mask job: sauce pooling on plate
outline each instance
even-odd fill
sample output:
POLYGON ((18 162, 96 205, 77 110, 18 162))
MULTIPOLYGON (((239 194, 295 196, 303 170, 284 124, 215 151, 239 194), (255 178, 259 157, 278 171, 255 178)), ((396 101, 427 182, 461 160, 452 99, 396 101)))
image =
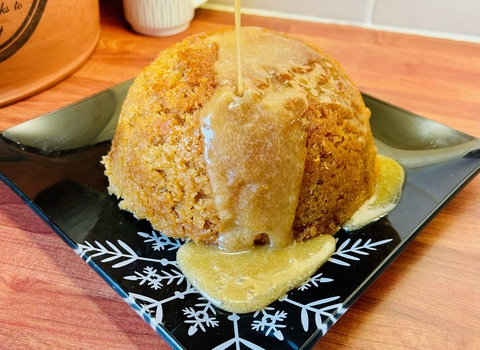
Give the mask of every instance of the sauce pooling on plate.
MULTIPOLYGON (((239 313, 253 312, 268 305, 310 277, 333 253, 335 249, 335 238, 330 235, 320 235, 302 242, 296 242, 286 248, 275 249, 265 246, 256 246, 249 251, 238 253, 229 253, 210 246, 188 243, 182 246, 177 253, 177 260, 183 272, 194 286, 209 300, 215 305, 227 311, 239 313)), ((350 230, 358 229, 386 214, 394 208, 400 195, 404 178, 403 168, 396 162, 390 158, 383 156, 379 156, 378 179, 376 193, 352 218, 347 225, 350 230)))
POLYGON ((405 177, 405 174, 402 166, 394 160, 388 157, 381 155, 377 155, 376 163, 379 170, 377 175, 374 195, 366 201, 342 227, 345 231, 353 231, 359 229, 384 216, 394 209, 400 198, 405 177))
POLYGON ((285 248, 275 249, 264 246, 256 246, 248 251, 236 253, 226 252, 215 247, 197 244, 190 242, 182 245, 177 254, 177 261, 183 272, 193 286, 202 293, 202 295, 216 306, 227 311, 238 313, 246 313, 256 311, 270 304, 289 291, 302 283, 318 269, 331 255, 335 249, 335 238, 330 235, 321 235, 303 242, 297 242, 285 248))
MULTIPOLYGON (((338 92, 339 87, 347 82, 332 69, 332 64, 302 43, 253 28, 240 29, 239 0, 236 0, 236 31, 208 38, 212 45, 218 45, 218 58, 215 64, 217 79, 220 85, 201 112, 205 163, 220 221, 218 247, 192 243, 185 243, 177 253, 178 264, 191 283, 213 304, 227 311, 238 313, 252 312, 263 308, 303 282, 317 270, 335 252, 335 239, 330 235, 322 235, 299 242, 294 242, 293 226, 304 170, 307 149, 303 117, 308 108, 310 94, 324 103, 339 104, 353 113, 344 121, 361 130, 360 136, 368 130, 356 119, 356 115, 348 101, 353 97, 338 92), (242 44, 255 40, 255 45, 242 44), (237 70, 231 63, 237 60, 237 70)), ((396 205, 403 182, 403 169, 395 161, 379 156, 378 179, 375 194, 349 222, 346 228, 357 229, 385 214, 396 205)))

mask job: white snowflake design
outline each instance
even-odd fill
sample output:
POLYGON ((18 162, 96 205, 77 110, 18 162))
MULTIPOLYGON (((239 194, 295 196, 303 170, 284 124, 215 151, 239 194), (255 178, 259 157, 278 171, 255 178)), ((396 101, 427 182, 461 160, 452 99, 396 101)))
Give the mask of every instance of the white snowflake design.
MULTIPOLYGON (((187 295, 195 295, 197 302, 182 309, 184 317, 183 323, 188 327, 188 335, 194 337, 198 332, 205 333, 210 329, 218 327, 220 323, 215 307, 197 292, 179 269, 174 257, 170 259, 139 256, 128 244, 121 240, 117 240, 116 244, 107 240, 103 243, 96 241, 92 243, 86 241, 82 244, 78 244, 76 251, 88 263, 94 258, 100 259, 100 263, 113 263, 110 268, 119 269, 131 264, 142 262, 150 264, 140 268, 123 277, 127 281, 135 282, 140 286, 146 286, 155 291, 161 290, 167 286, 175 286, 173 294, 167 297, 163 295, 160 300, 142 294, 130 292, 124 299, 152 328, 162 334, 166 333, 159 325, 164 325, 164 306, 172 301, 185 299, 187 295)), ((281 304, 288 304, 300 312, 300 321, 304 332, 316 330, 323 335, 341 316, 346 310, 339 295, 304 303, 297 300, 289 293, 279 298, 275 307, 269 306, 254 313, 251 317, 251 330, 268 337, 273 336, 279 341, 284 341, 287 317, 295 317, 280 308, 281 304)), ((374 242, 370 239, 364 242, 360 238, 352 243, 351 238, 347 238, 330 258, 328 262, 345 267, 351 266, 348 261, 359 261, 361 256, 367 256, 379 246, 388 243, 392 239, 386 239, 374 242)), ((240 349, 242 346, 253 350, 259 350, 264 348, 242 336, 242 330, 239 326, 240 315, 230 314, 226 319, 232 323, 232 337, 216 346, 213 350, 221 350, 231 348, 240 349)), ((151 233, 137 232, 145 244, 150 244, 154 251, 175 252, 183 243, 179 240, 169 238, 153 230, 151 233)), ((295 290, 300 293, 333 282, 334 279, 317 272, 295 290)))
MULTIPOLYGON (((196 310, 192 307, 183 309, 183 314, 188 318, 185 321, 186 324, 190 324, 188 331, 188 335, 192 335, 196 333, 199 329, 206 333, 206 327, 216 327, 219 323, 210 313, 214 315, 216 314, 216 310, 211 304, 210 302, 202 302, 195 304, 195 308, 196 307, 200 308, 196 310)), ((199 298, 204 300, 204 298, 199 298)))
POLYGON ((146 283, 153 289, 157 290, 163 287, 163 283, 169 285, 176 281, 176 285, 180 285, 186 278, 180 271, 175 269, 170 271, 163 270, 159 271, 153 267, 148 266, 143 269, 142 273, 135 270, 135 275, 126 276, 124 277, 126 280, 139 281, 139 285, 142 285, 146 283))
POLYGON ((284 336, 281 329, 287 326, 279 323, 285 320, 288 314, 284 311, 276 310, 271 307, 267 307, 256 312, 253 317, 255 318, 261 314, 262 316, 261 320, 254 320, 252 324, 252 328, 253 330, 265 332, 265 336, 269 336, 272 332, 275 337, 280 340, 284 340, 284 336), (276 311, 272 314, 268 313, 267 311, 276 311))
POLYGON ((165 250, 172 251, 178 249, 182 244, 180 240, 175 240, 165 236, 152 230, 150 234, 143 232, 138 232, 138 235, 145 238, 144 243, 153 243, 152 248, 157 251, 161 250, 165 250))
POLYGON ((239 331, 239 327, 238 322, 241 318, 236 314, 234 313, 228 316, 228 320, 232 322, 233 326, 233 331, 234 337, 229 340, 213 348, 213 350, 223 350, 227 349, 233 345, 235 349, 240 349, 242 344, 249 349, 254 350, 265 350, 261 347, 246 339, 242 338, 239 331))
POLYGON ((370 254, 367 250, 373 251, 377 250, 376 247, 390 242, 393 240, 391 239, 387 239, 375 242, 369 239, 361 246, 362 240, 363 239, 359 239, 354 242, 350 248, 347 248, 351 241, 350 237, 343 242, 341 246, 337 248, 335 252, 329 259, 329 261, 335 264, 343 266, 350 266, 350 263, 335 257, 338 257, 353 261, 358 261, 361 259, 353 254, 361 255, 366 256, 370 254))
POLYGON ((141 305, 142 310, 147 313, 151 317, 159 324, 163 324, 164 311, 163 306, 168 303, 178 299, 185 299, 185 296, 189 294, 198 294, 197 290, 193 287, 187 281, 187 285, 184 291, 175 291, 175 293, 169 297, 164 299, 158 300, 154 298, 149 297, 145 295, 136 293, 129 293, 129 296, 141 305))
POLYGON ((324 277, 322 277, 323 273, 318 274, 311 277, 301 284, 298 288, 298 290, 303 291, 308 289, 312 287, 319 287, 319 283, 324 283, 333 282, 333 279, 324 277))
POLYGON ((114 268, 120 268, 138 261, 142 261, 159 262, 162 266, 171 265, 177 266, 176 261, 170 261, 164 258, 158 259, 138 256, 133 249, 121 240, 117 240, 118 245, 125 251, 123 251, 110 241, 106 241, 107 247, 97 241, 95 241, 94 245, 87 241, 83 244, 78 244, 78 248, 76 250, 80 257, 84 257, 88 253, 87 264, 92 258, 104 255, 107 256, 100 262, 105 263, 117 260, 122 260, 111 267, 114 268))
POLYGON ((308 331, 310 328, 310 318, 309 313, 313 314, 316 326, 318 329, 322 330, 323 334, 326 333, 327 325, 324 321, 324 317, 333 322, 337 321, 336 313, 343 308, 343 304, 341 303, 330 304, 334 301, 336 301, 341 298, 338 296, 322 299, 311 302, 307 304, 303 304, 292 299, 287 296, 289 295, 284 295, 280 300, 291 304, 300 308, 301 310, 301 321, 304 331, 308 331))

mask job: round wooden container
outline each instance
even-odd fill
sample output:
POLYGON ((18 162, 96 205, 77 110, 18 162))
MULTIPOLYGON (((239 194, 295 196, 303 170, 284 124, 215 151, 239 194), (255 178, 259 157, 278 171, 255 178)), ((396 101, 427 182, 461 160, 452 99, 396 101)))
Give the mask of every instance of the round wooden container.
POLYGON ((97 44, 100 32, 99 4, 97 0, 5 0, 0 2, 0 106, 22 99, 54 84, 68 76, 83 65, 93 52, 97 44))

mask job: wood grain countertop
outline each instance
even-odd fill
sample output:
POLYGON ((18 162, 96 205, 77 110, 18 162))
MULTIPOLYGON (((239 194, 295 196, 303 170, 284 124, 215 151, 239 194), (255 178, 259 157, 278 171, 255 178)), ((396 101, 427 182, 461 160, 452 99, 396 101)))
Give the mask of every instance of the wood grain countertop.
MULTIPOLYGON (((408 247, 316 345, 313 349, 480 349, 480 177, 476 177, 451 200, 408 247)), ((0 188, 0 349, 167 349, 168 345, 89 267, 27 206, 2 182, 0 188)), ((476 44, 368 30, 351 27, 243 15, 243 24, 264 27, 301 37, 322 47, 340 62, 362 91, 401 107, 476 137, 480 137, 480 45, 476 44)), ((124 20, 120 0, 101 0, 102 33, 96 51, 83 67, 64 81, 32 97, 0 109, 0 131, 74 102, 134 77, 155 58, 160 50, 194 33, 234 25, 233 14, 198 9, 190 28, 182 34, 165 38, 150 38, 133 33, 124 20)))

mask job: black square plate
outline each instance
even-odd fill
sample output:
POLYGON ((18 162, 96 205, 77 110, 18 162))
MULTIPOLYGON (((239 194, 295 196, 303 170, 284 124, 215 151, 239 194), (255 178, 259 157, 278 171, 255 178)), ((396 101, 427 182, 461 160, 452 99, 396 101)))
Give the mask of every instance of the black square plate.
POLYGON ((202 348, 223 349, 243 348, 250 349, 304 349, 313 346, 409 243, 435 214, 469 181, 480 171, 480 140, 365 95, 365 102, 372 112, 371 125, 378 151, 399 161, 406 169, 406 180, 400 202, 389 215, 360 230, 349 233, 341 231, 336 234, 337 250, 328 262, 303 284, 266 308, 250 314, 236 315, 217 309, 199 295, 182 274, 176 263, 176 251, 182 242, 165 237, 151 228, 148 222, 135 220, 129 213, 118 210, 116 199, 107 193, 107 182, 100 159, 109 149, 121 106, 132 80, 117 86, 65 108, 8 129, 0 134, 0 178, 18 194, 73 249, 160 335, 175 349, 195 349, 202 343, 202 348))

